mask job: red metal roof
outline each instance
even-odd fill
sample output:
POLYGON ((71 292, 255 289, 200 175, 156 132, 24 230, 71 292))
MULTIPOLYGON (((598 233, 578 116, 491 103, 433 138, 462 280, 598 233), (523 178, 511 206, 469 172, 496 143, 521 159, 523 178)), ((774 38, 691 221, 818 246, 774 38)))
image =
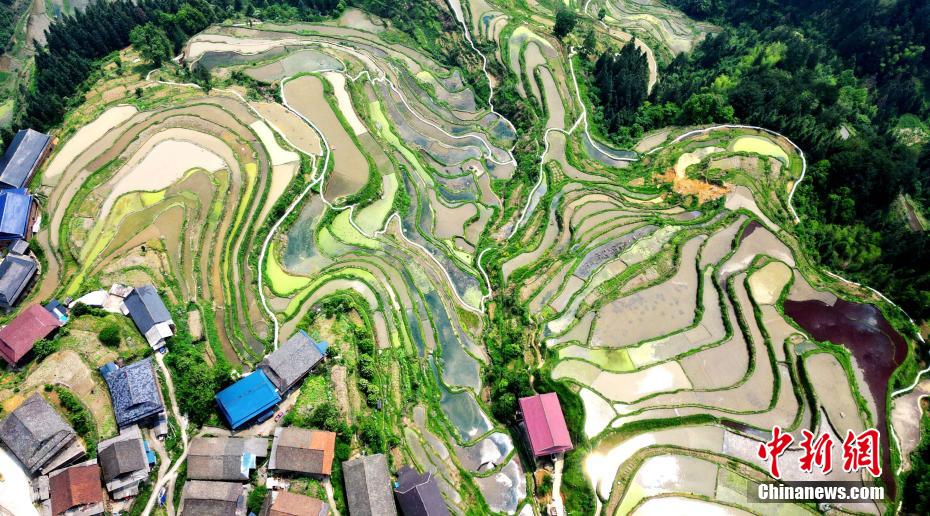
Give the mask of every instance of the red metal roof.
POLYGON ((37 341, 47 336, 57 328, 61 326, 61 321, 40 305, 34 304, 24 310, 5 327, 0 330, 0 355, 12 364, 18 362, 25 354, 29 352, 37 341))
POLYGON ((558 397, 555 393, 546 393, 519 399, 519 402, 529 440, 535 456, 543 456, 566 451, 573 448, 558 397))

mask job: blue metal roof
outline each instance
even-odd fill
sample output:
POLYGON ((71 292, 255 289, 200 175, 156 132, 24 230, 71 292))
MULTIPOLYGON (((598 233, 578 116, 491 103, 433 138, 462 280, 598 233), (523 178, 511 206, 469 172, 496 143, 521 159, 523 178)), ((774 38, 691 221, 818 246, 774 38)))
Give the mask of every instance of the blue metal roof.
POLYGON ((10 188, 23 188, 36 168, 39 160, 51 140, 49 135, 30 129, 25 129, 17 132, 0 161, 0 185, 10 188))
POLYGON ((29 216, 32 205, 32 197, 26 189, 18 188, 10 189, 0 190, 0 240, 13 240, 25 238, 29 221, 29 216))
POLYGON ((266 412, 280 402, 281 398, 274 386, 263 371, 257 370, 216 394, 216 400, 222 413, 231 427, 236 429, 251 421, 260 415, 266 412))

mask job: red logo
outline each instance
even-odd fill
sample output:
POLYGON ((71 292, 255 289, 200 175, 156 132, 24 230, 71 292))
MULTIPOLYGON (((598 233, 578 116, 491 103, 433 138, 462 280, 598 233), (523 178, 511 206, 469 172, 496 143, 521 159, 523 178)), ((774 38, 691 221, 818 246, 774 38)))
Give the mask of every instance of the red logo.
POLYGON ((778 462, 779 458, 793 441, 793 437, 789 434, 783 433, 779 426, 774 426, 772 433, 773 437, 770 441, 760 444, 757 453, 760 458, 764 460, 771 460, 770 467, 770 475, 777 479, 781 478, 778 462))
POLYGON ((820 435, 815 442, 814 434, 806 429, 802 431, 804 438, 799 444, 805 452, 800 459, 800 469, 805 472, 812 473, 815 465, 823 474, 828 474, 832 469, 832 450, 834 443, 832 437, 826 433, 820 435))
POLYGON ((847 432, 847 435, 843 443, 843 470, 849 472, 854 472, 864 468, 874 477, 879 477, 882 471, 879 456, 879 432, 875 429, 868 429, 856 436, 851 430, 847 432))
MULTIPOLYGON (((868 429, 857 435, 852 430, 848 431, 842 445, 843 470, 849 474, 865 469, 874 477, 881 477, 882 469, 879 455, 880 433, 877 429, 868 429)), ((804 453, 798 459, 801 472, 813 473, 817 472, 824 475, 829 474, 832 470, 834 439, 829 433, 823 433, 815 438, 815 434, 805 429, 801 431, 803 438, 798 444, 804 453)), ((777 479, 782 479, 778 461, 795 440, 791 435, 782 431, 778 425, 772 429, 772 439, 759 444, 757 454, 760 459, 768 461, 771 476, 777 479)))

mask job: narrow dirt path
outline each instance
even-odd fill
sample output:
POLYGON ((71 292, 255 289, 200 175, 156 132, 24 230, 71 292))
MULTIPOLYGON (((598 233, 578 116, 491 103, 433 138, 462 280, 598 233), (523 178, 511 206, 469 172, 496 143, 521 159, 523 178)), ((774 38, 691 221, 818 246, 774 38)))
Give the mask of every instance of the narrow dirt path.
MULTIPOLYGON (((164 475, 160 469, 159 476, 153 488, 152 492, 144 510, 143 515, 148 516, 153 509, 157 500, 160 491, 167 483, 171 488, 180 466, 186 459, 188 452, 187 420, 179 412, 172 379, 169 371, 164 363, 164 355, 160 353, 156 353, 155 358, 159 368, 164 376, 168 392, 171 405, 171 410, 180 429, 183 449, 181 456, 171 465, 170 470, 164 475)), ((168 493, 169 499, 169 505, 173 513, 173 489, 169 489, 168 493)))

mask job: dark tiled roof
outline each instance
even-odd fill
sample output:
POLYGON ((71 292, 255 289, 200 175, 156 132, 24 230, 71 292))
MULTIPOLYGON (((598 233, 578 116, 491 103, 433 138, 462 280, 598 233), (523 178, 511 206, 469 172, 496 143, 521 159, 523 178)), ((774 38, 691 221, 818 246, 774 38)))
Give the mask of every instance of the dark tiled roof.
POLYGON ((237 508, 242 502, 242 484, 234 482, 221 482, 192 480, 185 483, 183 490, 183 505, 182 516, 231 516, 236 514, 237 508))
POLYGON ((50 136, 31 129, 25 129, 17 132, 0 161, 0 185, 10 188, 22 188, 37 166, 39 159, 51 140, 50 136))
POLYGON ((98 445, 98 460, 102 467, 104 478, 107 483, 120 476, 133 473, 140 470, 147 469, 148 464, 142 437, 137 426, 132 426, 121 434, 111 439, 101 441, 98 445))
POLYGON ((192 440, 189 449, 187 473, 189 478, 204 480, 248 480, 250 469, 254 467, 256 458, 267 456, 267 440, 263 438, 249 438, 227 437, 207 438, 199 437, 192 440))
POLYGON ((61 325, 60 321, 41 306, 36 304, 30 306, 24 310, 5 327, 0 330, 0 353, 8 362, 17 363, 25 354, 29 352, 37 341, 46 337, 61 325))
POLYGON ((121 427, 126 426, 164 411, 164 404, 154 370, 150 359, 143 359, 133 364, 118 369, 106 375, 105 379, 109 389, 117 424, 121 427))
POLYGON ((410 466, 405 466, 398 471, 397 486, 394 490, 401 513, 405 516, 448 516, 449 512, 442 497, 435 479, 431 473, 420 474, 410 466))
POLYGON ((264 358, 259 366, 281 393, 286 392, 305 376, 315 366, 323 359, 323 355, 314 341, 302 329, 276 350, 264 358))
POLYGON ((22 294, 26 286, 35 275, 37 270, 37 265, 34 259, 28 256, 18 255, 10 253, 0 263, 0 307, 7 308, 15 304, 22 294))
POLYGON ((269 465, 270 469, 319 475, 330 475, 332 466, 335 442, 335 433, 326 431, 305 429, 293 427, 276 428, 269 465))
POLYGON ((41 467, 54 458, 56 454, 75 441, 76 435, 74 431, 48 403, 40 394, 36 393, 29 397, 15 410, 0 422, 0 439, 6 446, 20 461, 31 474, 35 474, 41 467))
POLYGON ((350 513, 354 516, 376 516, 383 515, 388 516, 397 514, 391 489, 392 485, 386 459, 383 454, 376 454, 341 463, 345 480, 347 501, 350 513))
POLYGON ((159 323, 171 320, 170 314, 154 286, 150 285, 146 285, 135 288, 124 301, 130 316, 143 335, 147 333, 152 327, 159 323))
POLYGON ((0 240, 15 240, 25 238, 28 232, 29 217, 32 207, 32 196, 24 189, 9 189, 5 190, 0 190, 0 240))
MULTIPOLYGON (((269 493, 261 512, 261 516, 326 516, 329 512, 328 504, 318 499, 298 494, 285 491, 281 491, 276 493, 269 493)), ((355 516, 354 511, 351 516, 355 516)))
POLYGON ((49 485, 52 513, 56 516, 63 513, 71 508, 100 502, 104 500, 100 477, 100 467, 96 464, 74 466, 64 469, 52 474, 49 479, 49 485))

